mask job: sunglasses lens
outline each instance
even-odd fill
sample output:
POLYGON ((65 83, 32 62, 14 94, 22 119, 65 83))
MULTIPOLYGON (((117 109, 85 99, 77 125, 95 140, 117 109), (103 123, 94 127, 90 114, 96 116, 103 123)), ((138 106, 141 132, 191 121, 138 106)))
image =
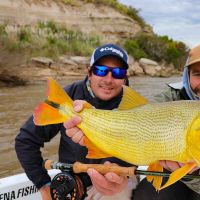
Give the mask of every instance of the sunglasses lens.
POLYGON ((127 70, 122 68, 113 68, 112 73, 113 78, 120 79, 124 79, 126 76, 127 70))
POLYGON ((92 68, 92 72, 96 75, 102 77, 106 76, 110 70, 112 73, 112 77, 116 79, 124 79, 126 76, 127 70, 123 68, 115 67, 117 68, 112 68, 105 66, 95 66, 92 68))
POLYGON ((109 71, 108 67, 104 66, 94 66, 92 70, 94 74, 98 76, 103 77, 107 75, 109 71))

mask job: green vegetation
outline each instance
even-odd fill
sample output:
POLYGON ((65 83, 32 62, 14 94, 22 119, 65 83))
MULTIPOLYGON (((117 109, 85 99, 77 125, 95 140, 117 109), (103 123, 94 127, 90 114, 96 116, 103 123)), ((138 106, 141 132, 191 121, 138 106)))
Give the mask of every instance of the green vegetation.
POLYGON ((124 48, 125 48, 129 55, 131 55, 137 60, 143 57, 144 59, 144 57, 148 57, 146 53, 145 53, 143 49, 140 48, 138 43, 134 40, 129 39, 127 40, 126 40, 124 44, 124 48))
POLYGON ((62 54, 69 54, 74 55, 87 56, 91 54, 94 48, 100 44, 100 39, 98 36, 85 34, 77 30, 78 31, 68 29, 60 25, 58 25, 51 21, 46 23, 40 22, 33 28, 29 27, 25 27, 21 28, 15 32, 9 33, 6 30, 6 25, 0 26, 0 48, 12 52, 19 52, 29 54, 31 58, 31 56, 47 56, 56 59, 62 54))
POLYGON ((128 53, 134 57, 134 58, 139 59, 143 57, 149 58, 159 62, 163 60, 164 60, 169 63, 172 63, 179 69, 184 65, 186 56, 188 51, 188 49, 186 45, 182 42, 174 41, 173 40, 168 38, 168 36, 147 35, 142 34, 138 36, 133 39, 126 40, 124 43, 124 46, 128 53))
POLYGON ((4 24, 0 25, 0 35, 4 35, 7 34, 6 31, 6 26, 7 25, 4 24))

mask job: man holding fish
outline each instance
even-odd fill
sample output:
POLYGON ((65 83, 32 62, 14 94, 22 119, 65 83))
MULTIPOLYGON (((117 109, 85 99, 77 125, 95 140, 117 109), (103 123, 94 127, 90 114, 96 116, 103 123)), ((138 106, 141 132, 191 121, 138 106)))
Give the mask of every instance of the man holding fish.
MULTIPOLYGON (((155 97, 156 101, 161 102, 169 101, 188 100, 199 100, 200 96, 200 45, 191 50, 189 54, 188 59, 184 68, 183 79, 183 84, 179 87, 170 86, 169 90, 160 94, 155 97)), ((132 198, 135 200, 152 200, 156 199, 163 200, 195 200, 200 199, 200 179, 192 180, 188 179, 184 179, 175 183, 167 188, 162 190, 158 193, 153 187, 151 183, 144 179, 139 184, 132 198)), ((73 141, 78 143, 83 144, 83 133, 75 126, 81 122, 81 120, 79 117, 74 117, 69 121, 64 124, 67 129, 66 134, 71 137, 73 141)), ((183 163, 176 162, 167 160, 163 160, 159 162, 166 170, 172 172, 183 166, 183 163)), ((74 101, 74 110, 78 112, 82 110, 84 102, 82 101, 74 101)), ((189 173, 200 175, 198 166, 189 173)), ((94 185, 98 189, 98 185, 102 185, 100 180, 97 184, 94 180, 94 185)), ((104 191, 99 190, 102 194, 104 191)), ((95 175, 96 172, 93 170, 95 175)))
MULTIPOLYGON (((108 164, 109 162, 116 163, 123 166, 129 166, 131 165, 115 158, 103 159, 85 159, 87 151, 85 147, 76 143, 82 144, 82 139, 83 133, 79 130, 73 127, 80 122, 80 118, 74 118, 65 125, 59 123, 54 125, 40 126, 36 126, 33 121, 33 117, 31 117, 20 130, 19 134, 16 138, 16 150, 18 158, 30 180, 34 183, 41 193, 43 200, 50 200, 50 178, 42 166, 43 159, 41 155, 40 148, 43 147, 45 142, 49 142, 60 130, 61 136, 59 150, 59 161, 67 163, 73 163, 76 161, 87 163, 103 163, 108 164), (66 136, 65 129, 69 129, 66 131, 68 136, 66 136)), ((128 64, 128 55, 123 49, 116 45, 112 44, 107 44, 99 47, 94 51, 91 60, 88 75, 85 80, 73 83, 64 89, 73 100, 79 99, 87 101, 97 109, 112 110, 117 108, 121 101, 123 92, 122 85, 128 84, 127 74, 128 64)), ((93 169, 89 169, 88 172, 81 176, 83 183, 88 190, 88 199, 122 199, 126 200, 130 199, 132 187, 132 184, 127 177, 123 177, 111 172, 104 175, 104 176, 93 169)), ((78 101, 74 105, 75 110, 80 110, 83 104, 78 101)), ((137 182, 136 177, 133 181, 137 182)))

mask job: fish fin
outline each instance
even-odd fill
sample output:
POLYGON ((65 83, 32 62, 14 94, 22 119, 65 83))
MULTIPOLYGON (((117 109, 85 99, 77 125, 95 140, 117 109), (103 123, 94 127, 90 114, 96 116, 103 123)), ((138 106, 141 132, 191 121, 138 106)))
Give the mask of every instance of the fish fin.
POLYGON ((66 119, 60 112, 59 114, 59 110, 45 103, 41 103, 35 108, 33 116, 34 117, 33 120, 35 124, 40 126, 44 125, 53 124, 57 124, 65 121, 66 119))
POLYGON ((63 104, 69 108, 73 109, 73 102, 71 98, 68 95, 59 85, 54 79, 50 78, 48 79, 47 94, 48 101, 45 102, 47 103, 42 103, 37 106, 34 111, 33 118, 34 116, 34 123, 37 125, 41 125, 56 124, 61 123, 67 120, 67 116, 63 115, 61 111, 63 110, 61 108, 63 104), (56 105, 56 107, 52 106, 55 105, 56 105))
MULTIPOLYGON (((147 176, 147 180, 150 182, 152 182, 152 184, 156 190, 160 190, 159 189, 161 186, 163 177, 159 176, 147 176)), ((150 164, 147 170, 148 171, 163 172, 163 167, 158 163, 160 162, 158 162, 150 164)))
MULTIPOLYGON (((48 80, 48 85, 47 94, 48 100, 55 103, 60 104, 60 105, 64 103, 65 104, 66 104, 71 107, 72 107, 73 103, 73 101, 63 89, 54 79, 50 78, 48 80)), ((83 106, 85 108, 93 108, 93 107, 90 103, 86 102, 85 102, 83 106)))
POLYGON ((64 90, 53 78, 49 78, 48 81, 47 96, 49 101, 59 104, 63 104, 64 103, 71 107, 72 107, 73 103, 72 99, 70 98, 64 90))
POLYGON ((168 180, 159 190, 161 190, 171 185, 182 178, 184 176, 189 172, 195 167, 198 165, 195 163, 188 163, 186 164, 182 167, 171 173, 171 174, 168 180))
POLYGON ((100 150, 86 137, 84 137, 84 144, 88 149, 88 153, 86 157, 87 158, 89 158, 92 159, 90 158, 97 159, 111 157, 113 156, 110 155, 105 153, 100 150))
POLYGON ((86 102, 83 104, 84 109, 85 108, 94 108, 90 103, 86 102))
POLYGON ((187 143, 189 148, 188 149, 189 154, 191 155, 192 159, 196 161, 196 164, 197 162, 199 166, 200 164, 200 153, 199 155, 200 149, 200 116, 198 115, 193 121, 190 127, 189 132, 187 135, 187 143))
POLYGON ((121 101, 118 107, 119 110, 124 110, 133 108, 139 106, 149 103, 147 102, 149 101, 138 93, 134 91, 134 90, 127 86, 123 86, 123 96, 121 101))

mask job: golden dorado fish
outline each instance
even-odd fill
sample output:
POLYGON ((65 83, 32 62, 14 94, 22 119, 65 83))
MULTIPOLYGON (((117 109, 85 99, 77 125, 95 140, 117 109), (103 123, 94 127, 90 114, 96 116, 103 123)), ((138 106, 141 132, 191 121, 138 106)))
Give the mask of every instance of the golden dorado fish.
POLYGON ((88 103, 85 104, 83 111, 76 113, 73 109, 72 100, 66 93, 53 79, 48 79, 48 99, 37 107, 34 112, 34 121, 36 125, 44 125, 60 123, 64 122, 73 116, 78 115, 82 118, 82 122, 78 126, 84 133, 86 137, 85 142, 88 149, 88 158, 100 158, 113 156, 132 164, 137 165, 149 165, 148 171, 162 171, 163 169, 159 164, 158 160, 170 160, 185 163, 185 165, 171 174, 167 183, 161 187, 162 179, 161 177, 148 176, 147 179, 152 182, 155 188, 159 190, 168 186, 180 179, 196 166, 200 166, 200 101, 179 101, 160 103, 148 104, 146 99, 135 92, 130 88, 126 86, 123 89, 123 97, 118 110, 103 110, 95 109, 88 103))

